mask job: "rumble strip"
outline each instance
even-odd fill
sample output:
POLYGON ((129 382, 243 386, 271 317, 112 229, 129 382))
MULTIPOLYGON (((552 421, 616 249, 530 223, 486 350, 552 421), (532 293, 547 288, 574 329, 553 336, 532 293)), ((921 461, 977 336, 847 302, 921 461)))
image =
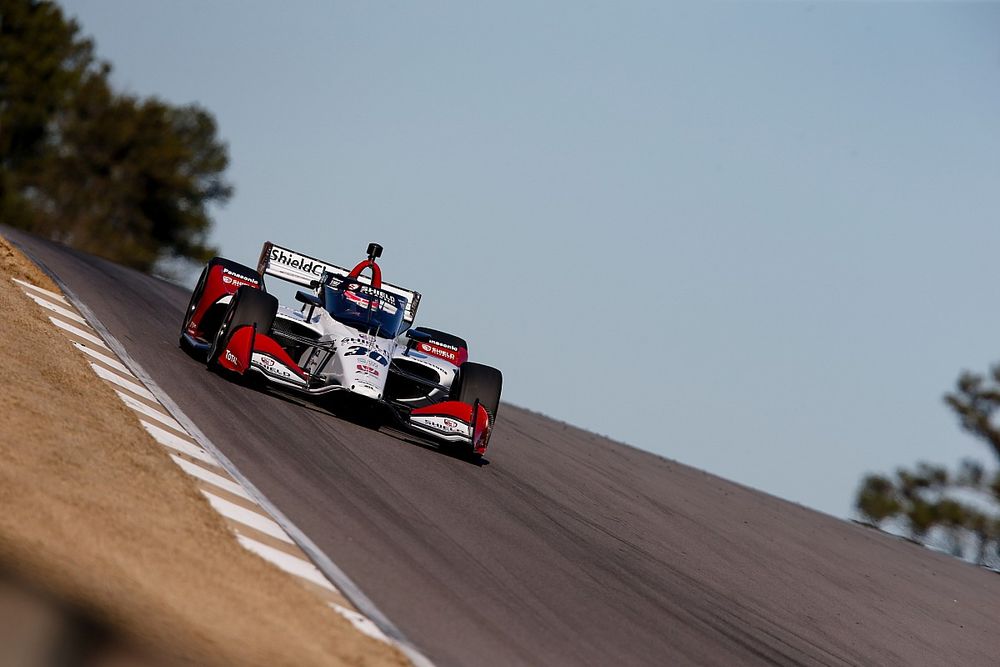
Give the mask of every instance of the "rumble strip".
POLYGON ((14 278, 25 294, 45 310, 51 322, 63 332, 86 358, 95 374, 110 384, 124 404, 132 410, 143 427, 168 453, 170 457, 192 480, 214 509, 221 515, 243 547, 295 577, 366 635, 397 645, 417 666, 428 667, 432 663, 411 645, 335 565, 270 505, 187 419, 126 354, 119 355, 111 347, 124 351, 83 306, 77 307, 65 296, 14 278), (335 576, 327 576, 314 562, 314 558, 328 572, 335 576), (310 559, 300 544, 313 554, 310 559))

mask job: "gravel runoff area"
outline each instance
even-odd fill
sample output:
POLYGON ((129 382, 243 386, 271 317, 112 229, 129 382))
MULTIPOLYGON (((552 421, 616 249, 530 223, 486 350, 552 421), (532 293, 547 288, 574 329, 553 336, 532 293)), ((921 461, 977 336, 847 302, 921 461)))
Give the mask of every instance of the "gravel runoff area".
POLYGON ((88 653, 85 664, 308 665, 405 665, 408 661, 391 646, 362 635, 304 586, 244 549, 190 480, 152 439, 108 386, 98 380, 83 358, 12 281, 14 277, 53 291, 56 285, 0 237, 0 350, 4 350, 0 371, 0 607, 2 664, 37 665, 55 664, 51 651, 71 646, 88 653), (31 636, 14 658, 13 638, 31 636), (52 622, 52 608, 61 621, 52 622))

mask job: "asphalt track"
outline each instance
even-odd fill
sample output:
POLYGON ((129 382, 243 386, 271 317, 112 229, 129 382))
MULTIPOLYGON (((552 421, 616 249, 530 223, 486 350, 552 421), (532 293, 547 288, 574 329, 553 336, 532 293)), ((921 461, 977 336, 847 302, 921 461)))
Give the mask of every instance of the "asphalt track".
MULTIPOLYGON (((208 371, 177 348, 178 326, 189 294, 174 285, 3 227, 2 231, 66 284, 92 310, 153 378, 263 493, 343 569, 397 626, 438 665, 733 665, 738 664, 995 665, 1000 657, 1000 576, 512 406, 503 405, 486 466, 478 467, 398 437, 360 427, 323 411, 234 384, 208 371)), ((670 425, 662 425, 668 450, 670 425)))

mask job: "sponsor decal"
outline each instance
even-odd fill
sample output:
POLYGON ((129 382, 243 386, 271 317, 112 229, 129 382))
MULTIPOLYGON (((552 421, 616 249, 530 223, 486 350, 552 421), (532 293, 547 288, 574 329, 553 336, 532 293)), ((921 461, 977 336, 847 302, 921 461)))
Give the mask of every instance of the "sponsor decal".
POLYGON ((271 357, 261 353, 253 353, 253 362, 259 366, 266 372, 280 378, 302 383, 302 379, 271 357))
POLYGON ((365 356, 375 361, 383 366, 388 366, 389 363, 387 358, 378 351, 369 349, 365 347, 354 345, 356 346, 351 346, 344 356, 365 356))
MULTIPOLYGON (((439 344, 425 343, 420 343, 418 347, 422 352, 443 358, 452 362, 456 362, 458 357, 457 352, 453 352, 447 349, 442 348, 439 344)), ((450 348, 453 349, 457 351, 457 348, 450 348)))
POLYGON ((326 268, 325 264, 290 251, 288 252, 280 248, 272 247, 269 259, 271 263, 276 264, 299 271, 321 277, 326 268))
POLYGON ((430 343, 437 346, 457 352, 459 349, 459 347, 440 342, 432 339, 430 343))
POLYGON ((374 377, 378 377, 380 374, 378 370, 375 367, 361 364, 356 364, 357 371, 361 372, 374 377))
POLYGON ((370 346, 374 343, 375 337, 368 335, 366 338, 350 337, 343 338, 339 341, 341 345, 350 345, 359 344, 363 346, 370 346))
POLYGON ((358 287, 354 288, 363 293, 382 301, 388 301, 394 304, 396 303, 396 297, 393 295, 383 290, 361 283, 353 283, 358 287))
POLYGON ((234 364, 238 364, 238 359, 230 350, 226 349, 225 356, 226 360, 234 364))
POLYGON ((450 419, 438 417, 419 415, 413 415, 411 418, 415 423, 433 428, 444 433, 464 435, 469 437, 470 427, 462 423, 450 419))
MULTIPOLYGON (((369 305, 369 300, 362 297, 350 291, 345 291, 344 295, 346 299, 356 304, 363 309, 367 309, 369 305)), ((377 301, 372 304, 374 308, 378 308, 378 302, 377 301)))
POLYGON ((230 284, 238 286, 248 286, 257 287, 259 284, 256 279, 231 271, 223 266, 222 271, 222 281, 226 284, 230 284))
POLYGON ((348 286, 344 293, 345 298, 353 303, 357 304, 360 308, 367 309, 370 303, 373 308, 380 309, 389 314, 394 314, 398 311, 396 298, 389 294, 360 284, 355 283, 348 286), (355 293, 355 290, 367 295, 371 298, 366 298, 355 293))

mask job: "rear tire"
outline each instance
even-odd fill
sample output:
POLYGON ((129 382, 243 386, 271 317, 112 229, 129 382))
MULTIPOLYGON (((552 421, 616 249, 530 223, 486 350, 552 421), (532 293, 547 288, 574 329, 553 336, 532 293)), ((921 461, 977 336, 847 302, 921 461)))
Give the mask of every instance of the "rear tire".
POLYGON ((261 290, 246 286, 238 288, 224 316, 208 353, 207 364, 210 369, 218 368, 217 359, 222 350, 226 347, 232 334, 240 327, 256 325, 256 332, 266 334, 270 332, 278 306, 277 298, 261 290))
POLYGON ((491 421, 495 421, 500 401, 502 386, 502 373, 496 368, 472 362, 465 362, 459 368, 458 374, 451 387, 451 399, 461 401, 472 405, 477 399, 490 415, 491 421))

